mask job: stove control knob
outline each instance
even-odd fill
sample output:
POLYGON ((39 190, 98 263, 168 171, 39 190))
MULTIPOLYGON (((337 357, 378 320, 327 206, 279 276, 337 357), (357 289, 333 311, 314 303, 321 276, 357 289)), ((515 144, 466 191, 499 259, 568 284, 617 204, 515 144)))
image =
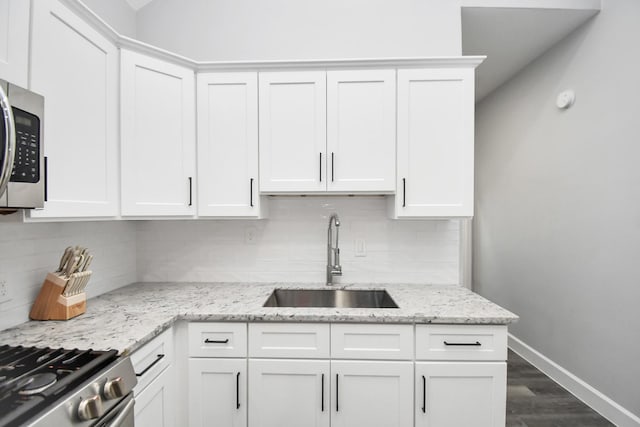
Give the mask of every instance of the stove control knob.
POLYGON ((124 381, 122 377, 117 377, 113 379, 106 382, 103 388, 103 393, 106 400, 110 400, 120 398, 125 395, 125 386, 124 381))
POLYGON ((84 399, 80 402, 78 409, 78 416, 81 420, 86 421, 98 418, 103 415, 104 412, 101 398, 98 394, 91 397, 84 399))

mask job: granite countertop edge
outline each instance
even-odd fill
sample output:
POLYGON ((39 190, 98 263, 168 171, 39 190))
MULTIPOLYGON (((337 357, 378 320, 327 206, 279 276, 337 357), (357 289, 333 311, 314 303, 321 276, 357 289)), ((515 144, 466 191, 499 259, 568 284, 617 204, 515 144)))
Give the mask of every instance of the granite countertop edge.
POLYGON ((90 299, 87 304, 87 313, 67 321, 30 321, 0 332, 0 344, 76 348, 92 348, 98 350, 116 349, 122 354, 131 354, 179 321, 272 322, 388 323, 393 324, 453 324, 508 325, 518 320, 518 316, 463 287, 452 285, 354 285, 344 284, 333 287, 337 289, 386 289, 398 305, 398 309, 275 308, 261 306, 275 288, 312 289, 327 289, 321 284, 251 283, 136 283, 90 299))

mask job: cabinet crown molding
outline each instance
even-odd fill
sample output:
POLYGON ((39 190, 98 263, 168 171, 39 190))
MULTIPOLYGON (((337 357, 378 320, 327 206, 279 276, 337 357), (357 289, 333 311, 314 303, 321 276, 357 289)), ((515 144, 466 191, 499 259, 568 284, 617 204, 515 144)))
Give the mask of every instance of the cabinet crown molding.
POLYGON ((196 72, 215 71, 233 71, 250 70, 254 71, 273 70, 337 69, 394 67, 403 68, 418 68, 422 67, 435 68, 475 68, 485 60, 486 56, 417 57, 381 58, 331 59, 287 60, 243 61, 197 61, 155 46, 122 35, 85 5, 81 0, 59 0, 85 20, 97 30, 110 39, 120 48, 126 48, 141 53, 149 55, 180 65, 191 68, 196 72))

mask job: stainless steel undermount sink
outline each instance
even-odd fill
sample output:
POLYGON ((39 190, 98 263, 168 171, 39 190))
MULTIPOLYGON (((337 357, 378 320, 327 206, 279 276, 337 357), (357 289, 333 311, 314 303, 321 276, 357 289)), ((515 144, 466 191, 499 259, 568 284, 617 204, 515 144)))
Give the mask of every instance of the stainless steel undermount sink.
POLYGON ((336 308, 398 308, 397 304, 393 300, 386 290, 351 290, 329 289, 324 290, 314 289, 275 289, 263 305, 263 307, 313 307, 336 308))

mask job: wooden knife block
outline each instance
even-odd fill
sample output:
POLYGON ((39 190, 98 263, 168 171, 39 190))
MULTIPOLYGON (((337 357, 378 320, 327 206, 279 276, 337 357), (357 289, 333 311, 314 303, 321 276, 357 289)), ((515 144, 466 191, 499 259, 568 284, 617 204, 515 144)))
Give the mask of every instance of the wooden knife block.
POLYGON ((39 295, 34 303, 29 316, 33 320, 67 320, 77 316, 86 312, 86 293, 82 293, 68 297, 63 296, 62 294, 67 284, 68 280, 53 273, 48 273, 41 288, 39 295))

